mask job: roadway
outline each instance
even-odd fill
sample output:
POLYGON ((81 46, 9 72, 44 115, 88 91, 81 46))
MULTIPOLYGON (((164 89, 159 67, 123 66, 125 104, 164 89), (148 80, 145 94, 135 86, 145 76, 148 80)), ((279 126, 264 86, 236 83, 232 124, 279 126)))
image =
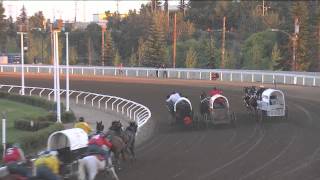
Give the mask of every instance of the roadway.
MULTIPOLYGON (((133 163, 126 163, 123 170, 118 173, 120 180, 168 180, 172 179, 185 180, 217 180, 252 179, 299 180, 320 179, 320 121, 319 116, 320 92, 319 88, 285 86, 278 87, 286 93, 286 98, 289 109, 289 117, 287 121, 276 120, 268 121, 258 124, 245 110, 242 104, 242 84, 219 83, 206 81, 163 80, 128 78, 87 78, 73 77, 71 83, 71 89, 87 91, 113 95, 123 97, 143 104, 150 108, 153 118, 148 122, 153 124, 154 130, 149 140, 137 147, 137 160, 133 163), (207 91, 213 86, 217 86, 223 90, 225 95, 229 100, 233 111, 235 111, 238 119, 236 128, 226 126, 212 127, 208 129, 188 130, 170 126, 169 117, 164 102, 166 95, 175 90, 190 98, 195 110, 198 110, 199 96, 202 90, 207 91)), ((31 86, 52 87, 53 81, 48 81, 47 76, 33 76, 26 79, 26 85, 31 86)), ((9 84, 20 84, 19 77, 9 77, 0 73, 0 83, 9 84)))

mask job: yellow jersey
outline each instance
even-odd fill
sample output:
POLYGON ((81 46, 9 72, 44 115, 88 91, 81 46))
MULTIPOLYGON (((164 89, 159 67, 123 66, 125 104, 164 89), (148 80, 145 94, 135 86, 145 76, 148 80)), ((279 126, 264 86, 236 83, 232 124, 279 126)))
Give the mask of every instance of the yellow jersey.
POLYGON ((53 173, 58 175, 59 173, 59 161, 57 157, 52 155, 47 155, 49 156, 43 156, 38 158, 34 163, 35 167, 39 167, 39 166, 43 165, 49 168, 53 173))
POLYGON ((74 127, 77 128, 81 128, 82 129, 88 134, 92 132, 92 128, 85 122, 80 122, 76 123, 74 127))

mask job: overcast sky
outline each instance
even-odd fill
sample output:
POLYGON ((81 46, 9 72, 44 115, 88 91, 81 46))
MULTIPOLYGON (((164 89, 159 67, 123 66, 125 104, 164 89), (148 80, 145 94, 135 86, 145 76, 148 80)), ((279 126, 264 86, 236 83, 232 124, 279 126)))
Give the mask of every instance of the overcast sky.
MULTIPOLYGON (((73 0, 65 1, 39 1, 41 0, 36 1, 26 0, 8 1, 4 0, 3 2, 5 9, 5 13, 8 18, 11 15, 14 19, 18 16, 23 5, 26 7, 27 13, 28 16, 32 16, 35 12, 42 11, 47 19, 53 19, 53 17, 57 18, 61 18, 65 20, 74 20, 75 14, 75 9, 77 9, 77 21, 92 21, 92 14, 101 13, 105 11, 109 10, 113 12, 117 10, 117 1, 113 0, 87 1, 71 1, 73 0)), ((128 12, 129 9, 135 9, 139 10, 141 5, 151 1, 141 0, 136 1, 132 0, 119 0, 119 12, 122 13, 128 12)), ((169 0, 169 4, 170 6, 178 4, 178 1, 174 0, 169 0)))

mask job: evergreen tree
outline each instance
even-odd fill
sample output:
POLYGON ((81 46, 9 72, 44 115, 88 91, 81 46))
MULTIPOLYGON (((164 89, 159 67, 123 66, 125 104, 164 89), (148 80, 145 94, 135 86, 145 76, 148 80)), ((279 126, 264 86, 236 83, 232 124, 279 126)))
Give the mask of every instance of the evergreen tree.
POLYGON ((20 10, 21 12, 19 16, 17 18, 17 25, 19 25, 18 31, 24 30, 19 28, 24 25, 25 26, 27 26, 28 20, 26 9, 24 6, 24 4, 21 10, 20 10))
POLYGON ((272 65, 271 69, 276 70, 283 70, 284 65, 282 59, 280 50, 277 43, 275 43, 275 45, 273 47, 271 54, 272 65))
POLYGON ((154 67, 164 63, 165 59, 166 61, 165 38, 163 28, 159 22, 158 14, 155 14, 154 18, 149 30, 149 36, 146 41, 145 51, 143 61, 143 65, 146 66, 150 66, 154 67))
POLYGON ((129 65, 132 66, 137 66, 138 65, 138 61, 136 53, 134 53, 133 50, 129 59, 129 65))
POLYGON ((5 19, 5 15, 4 14, 5 10, 3 6, 2 1, 0 3, 0 49, 1 47, 0 51, 3 52, 4 52, 6 47, 6 43, 7 37, 6 39, 7 24, 5 19))
POLYGON ((214 37, 211 33, 210 35, 210 39, 207 41, 205 42, 207 42, 206 45, 206 49, 207 53, 209 56, 207 67, 210 68, 214 69, 216 67, 215 52, 216 49, 215 44, 214 37))
POLYGON ((185 15, 186 5, 185 0, 180 0, 178 7, 180 11, 183 15, 184 16, 185 15))
POLYGON ((105 45, 104 54, 104 65, 110 66, 114 63, 111 62, 113 62, 114 52, 113 47, 114 49, 113 44, 113 42, 110 31, 106 31, 105 45))
POLYGON ((189 48, 188 52, 187 50, 185 65, 188 68, 195 68, 198 62, 197 54, 193 48, 189 48))
POLYGON ((32 16, 29 18, 29 28, 32 29, 39 29, 39 28, 43 30, 44 28, 44 26, 45 18, 42 11, 38 11, 40 12, 37 12, 32 16))
POLYGON ((138 42, 138 51, 137 49, 138 64, 136 65, 140 66, 141 66, 141 65, 143 61, 144 55, 145 57, 146 46, 144 41, 141 37, 138 42))
POLYGON ((293 20, 296 16, 298 18, 299 22, 299 29, 297 45, 296 56, 296 70, 304 71, 305 70, 309 70, 311 63, 312 57, 311 53, 312 45, 314 43, 310 43, 313 41, 311 37, 310 30, 309 17, 309 13, 308 15, 309 10, 307 5, 307 1, 295 1, 291 9, 292 14, 292 18, 293 20))
POLYGON ((115 66, 119 66, 121 63, 122 62, 121 57, 118 50, 114 51, 116 52, 114 57, 113 64, 115 66))

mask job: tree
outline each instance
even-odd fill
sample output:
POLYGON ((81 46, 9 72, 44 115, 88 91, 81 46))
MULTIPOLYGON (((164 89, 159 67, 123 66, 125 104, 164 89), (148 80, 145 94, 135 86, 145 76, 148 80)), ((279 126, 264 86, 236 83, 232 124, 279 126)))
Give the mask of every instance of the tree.
POLYGON ((188 53, 187 51, 185 65, 187 68, 195 68, 197 64, 198 61, 197 54, 193 48, 189 48, 188 53))
MULTIPOLYGON (((27 26, 28 20, 27 13, 25 8, 23 4, 21 11, 20 9, 21 12, 19 16, 17 18, 17 22, 16 22, 19 26, 23 25, 27 26)), ((21 31, 21 29, 18 30, 21 31)))
POLYGON ((271 69, 276 70, 284 70, 283 66, 284 68, 284 65, 282 59, 280 50, 277 43, 275 43, 272 50, 271 55, 272 65, 271 69))
POLYGON ((32 29, 38 29, 43 30, 44 28, 45 22, 45 18, 42 11, 38 11, 40 12, 37 12, 32 16, 29 18, 29 28, 32 29))
POLYGON ((110 66, 111 64, 112 66, 114 55, 114 51, 113 40, 111 36, 111 32, 110 31, 106 31, 105 45, 104 58, 103 57, 104 61, 104 65, 110 66))
POLYGON ((143 59, 145 55, 146 47, 146 45, 143 39, 141 37, 138 42, 138 48, 137 52, 138 60, 138 65, 140 66, 142 63, 144 59, 143 59))
POLYGON ((0 47, 1 52, 4 52, 6 47, 6 39, 7 41, 6 34, 7 28, 5 18, 4 20, 5 16, 4 14, 5 10, 3 6, 2 1, 0 3, 0 47))
POLYGON ((166 58, 166 54, 165 47, 166 46, 165 41, 164 32, 164 28, 159 21, 161 14, 155 14, 154 18, 149 30, 149 35, 146 41, 143 62, 142 62, 144 66, 150 66, 154 67, 159 65, 165 63, 166 58))
POLYGON ((316 38, 311 38, 310 30, 309 17, 309 13, 308 15, 309 10, 306 1, 295 1, 292 6, 291 11, 293 20, 296 16, 298 18, 299 22, 299 30, 296 55, 296 70, 303 70, 301 71, 309 70, 311 64, 312 58, 312 52, 311 50, 314 44, 314 40, 312 40, 316 38))
POLYGON ((115 66, 116 66, 120 65, 122 61, 121 62, 121 57, 118 50, 114 51, 116 52, 114 57, 113 64, 115 66))
POLYGON ((136 53, 132 52, 132 53, 129 60, 129 65, 131 66, 135 66, 139 65, 136 53))

